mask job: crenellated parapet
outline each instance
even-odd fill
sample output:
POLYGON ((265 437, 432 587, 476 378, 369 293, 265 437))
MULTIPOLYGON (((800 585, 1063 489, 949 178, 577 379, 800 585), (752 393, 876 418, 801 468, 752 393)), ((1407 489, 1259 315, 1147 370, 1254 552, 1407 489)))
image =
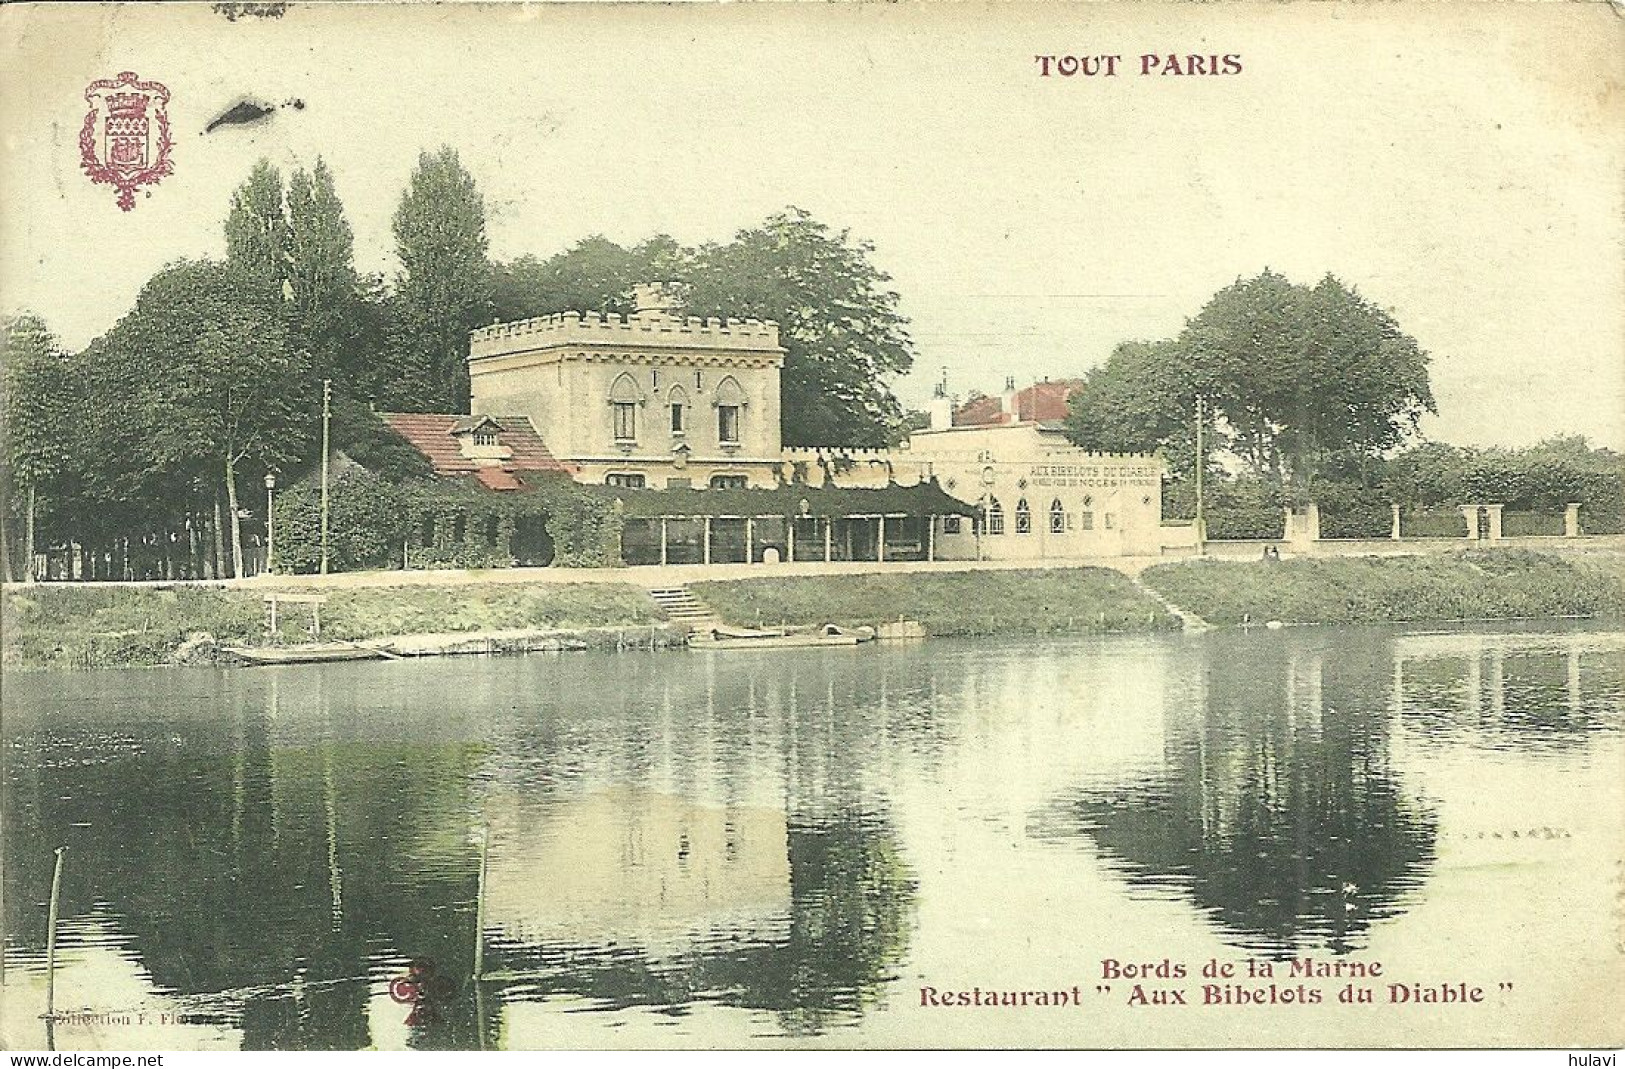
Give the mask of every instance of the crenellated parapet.
POLYGON ((781 352, 778 324, 772 320, 720 318, 678 317, 661 313, 641 312, 628 315, 569 312, 497 324, 470 332, 470 360, 495 357, 563 346, 586 346, 605 345, 775 353, 781 352))
POLYGON ((784 447, 783 454, 787 460, 802 461, 815 460, 820 457, 828 458, 846 457, 856 461, 870 461, 884 463, 891 459, 892 451, 885 448, 811 447, 784 447))

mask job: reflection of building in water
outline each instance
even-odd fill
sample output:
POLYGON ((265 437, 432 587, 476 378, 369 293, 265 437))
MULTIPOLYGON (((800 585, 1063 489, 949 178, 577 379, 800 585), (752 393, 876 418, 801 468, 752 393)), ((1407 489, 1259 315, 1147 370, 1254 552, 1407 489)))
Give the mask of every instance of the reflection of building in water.
POLYGON ((523 814, 514 797, 492 796, 487 805, 496 849, 491 858, 487 886, 489 923, 509 938, 525 942, 638 945, 654 950, 680 945, 686 937, 724 930, 744 938, 763 938, 784 930, 791 896, 786 817, 782 809, 708 806, 693 799, 634 786, 603 789, 523 814))

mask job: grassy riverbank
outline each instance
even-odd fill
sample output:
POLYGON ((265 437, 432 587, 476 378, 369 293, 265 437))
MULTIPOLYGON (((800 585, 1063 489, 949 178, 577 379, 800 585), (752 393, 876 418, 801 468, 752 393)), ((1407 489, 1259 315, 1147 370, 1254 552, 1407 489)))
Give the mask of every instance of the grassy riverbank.
POLYGON ((1287 623, 1341 623, 1625 616, 1625 559, 1615 555, 1564 555, 1506 550, 1411 556, 1308 558, 1271 563, 1255 562, 1192 561, 1155 566, 1142 573, 1142 581, 1177 605, 1219 625, 1278 620, 1287 623))
MULTIPOLYGON (((8 668, 84 668, 164 664, 191 634, 205 632, 221 643, 256 645, 264 642, 265 606, 262 592, 214 588, 121 588, 87 584, 6 591, 3 606, 4 666, 8 668)), ((663 616, 640 588, 618 583, 546 584, 527 586, 474 584, 333 589, 322 608, 323 639, 358 640, 399 635, 529 628, 562 629, 650 625, 663 616)), ((284 604, 278 631, 283 642, 309 641, 310 607, 284 604)))
POLYGON ((740 625, 813 625, 830 622, 846 625, 873 625, 901 617, 922 622, 932 636, 1006 635, 1171 630, 1180 624, 1122 574, 1104 568, 1067 568, 1024 571, 1007 570, 954 573, 903 573, 815 576, 694 583, 689 587, 727 622, 740 625))

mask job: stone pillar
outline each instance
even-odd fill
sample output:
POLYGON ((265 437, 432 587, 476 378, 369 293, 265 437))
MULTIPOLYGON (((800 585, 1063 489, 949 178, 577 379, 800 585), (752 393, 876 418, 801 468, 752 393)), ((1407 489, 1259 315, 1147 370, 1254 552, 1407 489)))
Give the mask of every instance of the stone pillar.
POLYGON ((786 546, 786 557, 787 561, 793 563, 795 559, 795 530, 796 520, 793 518, 787 518, 785 522, 786 546))
POLYGON ((1479 527, 1478 523, 1479 505, 1464 505, 1460 507, 1467 525, 1467 539, 1471 541, 1477 541, 1479 527))
POLYGON ((703 562, 708 566, 711 562, 711 545, 712 519, 709 515, 703 518, 703 562))
POLYGON ((745 551, 746 563, 750 563, 754 562, 754 524, 753 518, 747 516, 745 526, 745 551))
POLYGON ((1401 506, 1397 504, 1391 504, 1391 528, 1389 536, 1391 540, 1398 541, 1401 539, 1401 506))
POLYGON ((1579 516, 1581 505, 1577 503, 1568 503, 1565 508, 1564 523, 1564 538, 1575 538, 1579 536, 1580 532, 1579 516))
POLYGON ((935 527, 937 518, 935 515, 927 516, 927 562, 934 562, 935 558, 934 552, 935 540, 935 527))
POLYGON ((884 562, 885 558, 885 519, 884 515, 877 517, 877 562, 884 562))
POLYGON ((1492 504, 1485 506, 1488 513, 1488 537, 1490 541, 1499 541, 1502 537, 1502 514, 1504 506, 1500 504, 1492 504))
POLYGON ((824 520, 824 561, 828 564, 832 559, 832 529, 833 517, 826 517, 824 520))
POLYGON ((1306 528, 1304 534, 1304 541, 1309 542, 1319 541, 1320 537, 1320 517, 1318 503, 1310 502, 1306 508, 1306 528))
POLYGON ((660 564, 663 566, 668 563, 668 545, 667 540, 668 532, 667 517, 661 517, 660 522, 660 564))

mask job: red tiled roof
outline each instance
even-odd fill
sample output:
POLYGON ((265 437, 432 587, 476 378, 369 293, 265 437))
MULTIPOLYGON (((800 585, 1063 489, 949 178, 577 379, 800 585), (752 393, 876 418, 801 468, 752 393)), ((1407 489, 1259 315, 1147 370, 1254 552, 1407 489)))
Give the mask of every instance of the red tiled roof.
POLYGON ((1017 417, 1022 421, 1046 422, 1064 420, 1068 413, 1068 398, 1084 385, 1081 380, 1058 380, 1037 383, 1017 393, 1017 417))
POLYGON ((1008 417, 1003 411, 1000 397, 983 397, 973 399, 954 411, 952 421, 954 426, 974 426, 1002 424, 1008 422, 1008 417))
POLYGON ((498 442, 512 454, 499 465, 480 465, 462 455, 458 440, 451 432, 455 426, 470 426, 470 417, 465 415, 434 413, 380 413, 385 422, 428 459, 437 475, 448 476, 477 475, 482 483, 494 489, 518 489, 522 484, 512 477, 514 473, 541 472, 569 474, 569 470, 552 455, 528 418, 521 416, 492 416, 499 428, 498 442), (486 472, 505 473, 514 485, 498 487, 487 479, 486 472))
POLYGON ((1004 412, 1002 397, 978 397, 958 408, 953 415, 953 426, 986 426, 1006 424, 1013 421, 1028 422, 1047 422, 1063 420, 1067 417, 1069 397, 1083 385, 1082 380, 1068 379, 1037 383, 1017 392, 1014 399, 1014 415, 1004 412))

